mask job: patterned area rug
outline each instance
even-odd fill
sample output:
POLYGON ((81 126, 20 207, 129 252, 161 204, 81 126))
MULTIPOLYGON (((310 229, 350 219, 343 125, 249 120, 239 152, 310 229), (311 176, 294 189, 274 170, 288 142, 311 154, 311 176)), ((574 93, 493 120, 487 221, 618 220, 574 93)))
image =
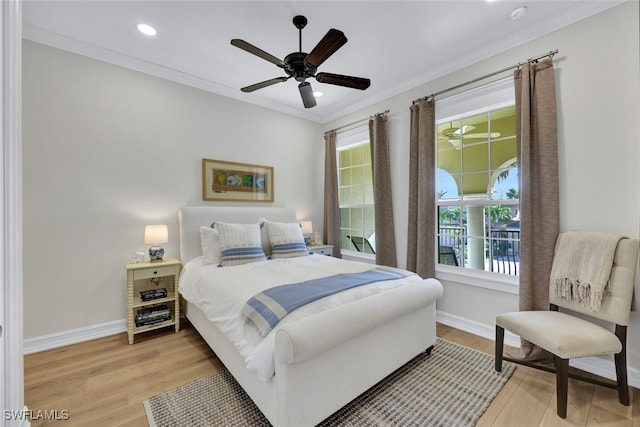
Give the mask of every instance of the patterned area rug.
MULTIPOLYGON (((515 370, 515 364, 504 362, 502 373, 495 372, 493 356, 442 339, 438 339, 431 355, 421 354, 322 422, 322 426, 473 426, 515 370)), ((233 378, 227 370, 223 369, 215 373, 154 397, 144 402, 150 427, 189 426, 207 427, 220 426, 270 426, 269 422, 233 378)))

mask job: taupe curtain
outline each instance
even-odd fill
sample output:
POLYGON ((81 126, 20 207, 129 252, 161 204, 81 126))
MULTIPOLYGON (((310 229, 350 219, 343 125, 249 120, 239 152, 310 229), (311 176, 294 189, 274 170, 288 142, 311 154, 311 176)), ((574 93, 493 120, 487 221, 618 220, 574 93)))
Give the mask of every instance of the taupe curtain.
POLYGON ((325 141, 324 201, 323 240, 324 244, 333 245, 333 256, 341 259, 340 219, 340 215, 338 191, 338 180, 336 150, 336 131, 330 131, 325 133, 324 137, 325 141))
POLYGON ((435 102, 432 98, 418 102, 411 106, 410 133, 409 195, 407 263, 407 269, 416 273, 424 278, 435 277, 435 199, 436 195, 435 180, 436 173, 435 156, 435 102))
POLYGON ((369 119, 369 135, 372 164, 373 187, 375 212, 376 254, 376 264, 397 267, 397 262, 394 227, 391 184, 388 131, 388 118, 386 114, 379 114, 369 119))
MULTIPOLYGON (((529 63, 514 72, 516 107, 518 162, 520 170, 520 214, 521 222, 519 310, 549 310, 549 283, 555 243, 559 229, 559 199, 556 103, 555 94, 554 71, 552 60, 549 58, 538 63, 529 63)), ((530 360, 545 358, 544 351, 523 340, 519 357, 530 360)))

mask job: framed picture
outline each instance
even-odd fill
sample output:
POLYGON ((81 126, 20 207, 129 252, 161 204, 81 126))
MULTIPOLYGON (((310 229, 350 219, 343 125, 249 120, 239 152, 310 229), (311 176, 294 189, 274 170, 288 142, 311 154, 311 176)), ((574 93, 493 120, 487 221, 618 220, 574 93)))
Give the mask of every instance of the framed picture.
POLYGON ((273 167, 208 159, 202 159, 203 200, 216 201, 242 201, 273 202, 274 198, 273 189, 274 171, 273 167))

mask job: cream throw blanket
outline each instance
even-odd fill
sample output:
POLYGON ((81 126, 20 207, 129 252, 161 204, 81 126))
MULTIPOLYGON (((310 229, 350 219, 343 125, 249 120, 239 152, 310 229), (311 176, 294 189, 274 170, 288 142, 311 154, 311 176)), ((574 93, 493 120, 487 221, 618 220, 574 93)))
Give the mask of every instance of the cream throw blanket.
POLYGON ((551 288, 556 296, 564 299, 576 301, 596 312, 600 310, 601 305, 609 279, 618 242, 623 236, 606 233, 579 231, 562 232, 558 237, 551 273, 551 288))

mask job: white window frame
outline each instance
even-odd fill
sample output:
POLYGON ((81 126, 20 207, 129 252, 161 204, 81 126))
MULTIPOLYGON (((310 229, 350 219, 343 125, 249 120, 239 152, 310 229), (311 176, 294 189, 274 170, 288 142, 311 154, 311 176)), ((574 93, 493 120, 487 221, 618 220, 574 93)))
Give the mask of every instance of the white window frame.
MULTIPOLYGON (((369 130, 367 125, 364 125, 339 133, 336 139, 337 168, 339 172, 339 151, 364 144, 370 144, 369 130)), ((367 261, 375 261, 375 254, 371 254, 355 251, 343 249, 341 247, 341 254, 347 256, 348 258, 359 259, 367 261)), ((374 207, 374 204, 360 204, 356 205, 352 204, 347 205, 343 205, 339 199, 339 208, 365 208, 374 207)))
MULTIPOLYGON (((513 79, 509 77, 436 101, 436 124, 457 120, 462 116, 471 116, 515 104, 515 95, 513 79)), ((498 273, 440 264, 436 262, 436 278, 441 280, 448 281, 514 294, 519 294, 519 276, 513 276, 498 273)), ((438 243, 437 238, 434 242, 435 254, 439 253, 437 247, 438 243)), ((491 203, 491 200, 483 201, 484 204, 491 203)), ((439 202, 435 200, 436 210, 439 202)))

